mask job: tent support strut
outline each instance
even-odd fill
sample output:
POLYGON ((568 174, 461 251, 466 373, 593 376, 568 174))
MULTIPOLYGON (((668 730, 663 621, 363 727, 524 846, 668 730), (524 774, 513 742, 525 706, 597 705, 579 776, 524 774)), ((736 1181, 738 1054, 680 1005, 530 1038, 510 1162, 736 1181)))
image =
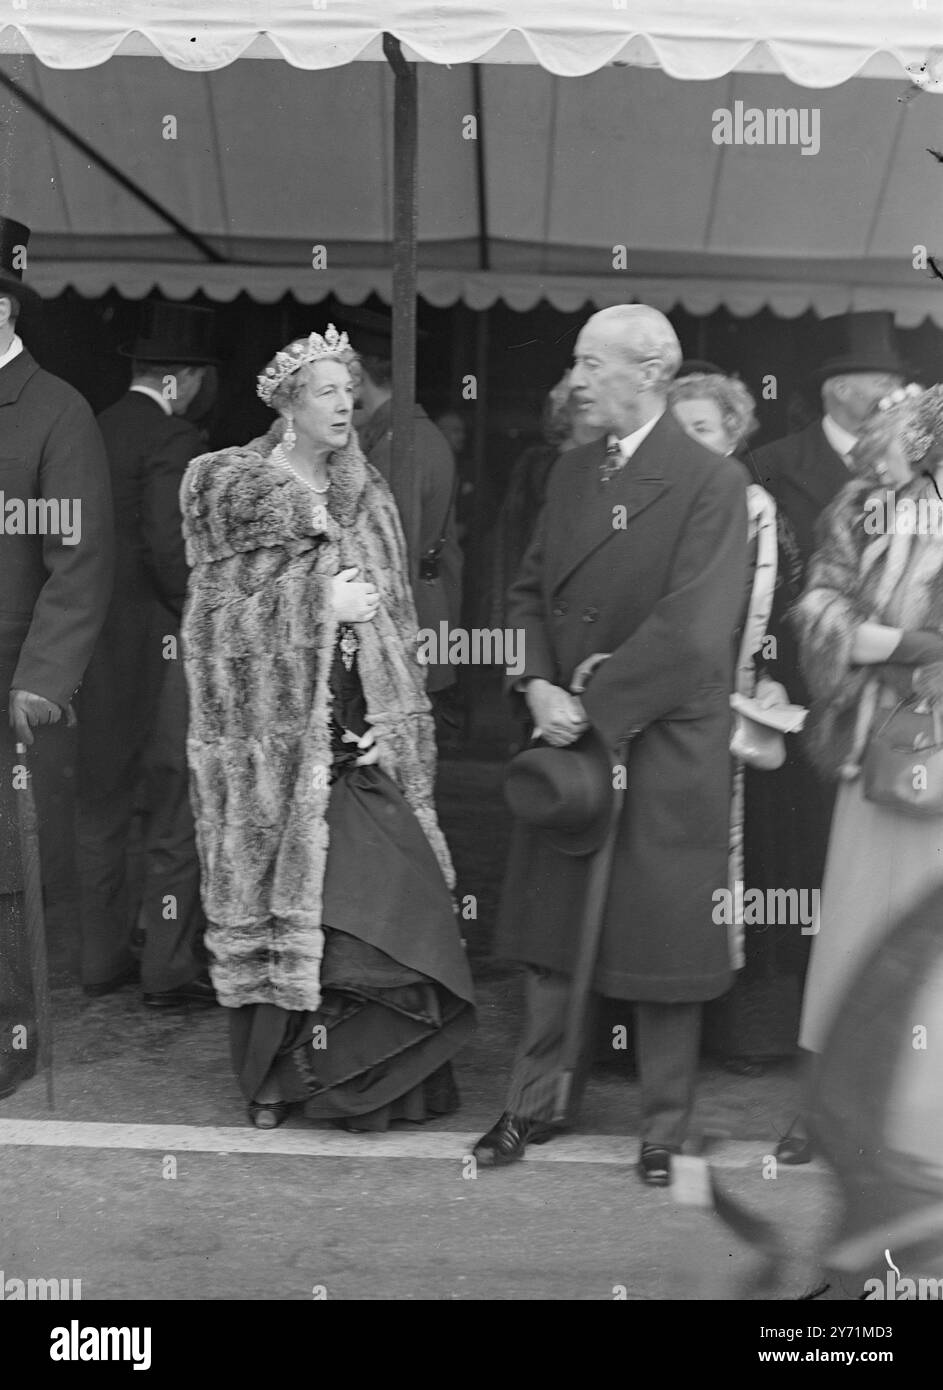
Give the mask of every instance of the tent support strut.
POLYGON ((419 581, 421 476, 414 462, 414 420, 416 377, 417 243, 418 237, 417 168, 418 93, 415 65, 405 61, 399 41, 389 33, 383 35, 383 51, 394 73, 394 133, 392 317, 392 429, 390 485, 400 513, 407 544, 410 578, 414 593, 419 581))
POLYGON ((191 244, 209 261, 220 264, 226 263, 226 258, 199 235, 184 224, 136 182, 120 169, 13 79, 0 69, 0 82, 22 103, 40 117, 60 135, 101 168, 105 173, 191 244))

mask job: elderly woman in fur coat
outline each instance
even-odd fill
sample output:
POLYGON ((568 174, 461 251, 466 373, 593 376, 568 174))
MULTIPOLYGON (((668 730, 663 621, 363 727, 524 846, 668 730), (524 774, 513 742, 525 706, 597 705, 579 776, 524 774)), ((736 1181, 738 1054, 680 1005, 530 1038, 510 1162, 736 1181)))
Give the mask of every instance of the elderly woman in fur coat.
MULTIPOLYGON (((899 718, 909 724, 896 741, 919 734, 921 701, 943 708, 943 386, 924 391, 914 385, 884 398, 863 429, 852 457, 859 479, 848 484, 822 516, 819 548, 810 567, 806 590, 795 610, 802 666, 813 700, 807 734, 809 751, 824 774, 840 780, 804 998, 800 1042, 804 1049, 820 1053, 839 1004, 864 960, 885 940, 896 922, 930 891, 943 885, 943 815, 914 815, 862 775, 871 742, 899 718)), ((915 779, 931 754, 911 751, 915 779)))
POLYGON ((349 343, 331 326, 280 351, 259 378, 259 394, 281 417, 266 437, 193 459, 182 484, 181 499, 191 575, 182 631, 191 709, 188 749, 212 977, 220 1002, 231 1009, 231 1054, 253 1123, 267 1129, 283 1122, 294 1103, 310 1118, 331 1119, 350 1129, 386 1129, 392 1120, 421 1121, 458 1107, 450 1061, 473 1029, 472 986, 450 898, 455 876, 433 806, 434 733, 416 646, 417 620, 407 579, 403 537, 392 494, 365 460, 353 430, 349 343))

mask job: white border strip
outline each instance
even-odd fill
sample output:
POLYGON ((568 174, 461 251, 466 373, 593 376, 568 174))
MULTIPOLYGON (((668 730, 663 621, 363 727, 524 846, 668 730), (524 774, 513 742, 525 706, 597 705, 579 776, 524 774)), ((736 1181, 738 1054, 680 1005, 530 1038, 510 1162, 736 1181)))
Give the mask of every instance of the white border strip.
MULTIPOLYGON (((470 1155, 480 1132, 438 1131, 349 1134, 345 1132, 285 1126, 269 1131, 238 1127, 21 1120, 0 1120, 0 1147, 33 1147, 111 1149, 181 1153, 255 1154, 356 1159, 435 1159, 459 1162, 470 1155)), ((587 1163, 634 1166, 639 1152, 637 1137, 575 1134, 560 1137, 547 1144, 528 1148, 525 1161, 545 1163, 587 1163)), ((708 1157, 711 1165, 721 1168, 760 1167, 771 1150, 754 1141, 727 1141, 708 1157)), ((817 1164, 810 1171, 821 1171, 817 1164)))

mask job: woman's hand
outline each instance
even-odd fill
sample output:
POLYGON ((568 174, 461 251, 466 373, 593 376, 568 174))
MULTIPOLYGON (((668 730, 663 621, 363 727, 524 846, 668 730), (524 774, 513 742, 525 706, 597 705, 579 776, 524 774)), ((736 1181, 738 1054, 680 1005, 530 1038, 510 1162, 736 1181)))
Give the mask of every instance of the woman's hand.
POLYGON ((790 700, 787 692, 782 685, 766 676, 762 676, 757 681, 754 696, 758 705, 762 708, 772 708, 790 705, 790 700))
POLYGON ((359 572, 358 566, 341 571, 332 581, 331 599, 336 616, 341 623, 358 623, 370 621, 376 616, 380 600, 379 592, 373 584, 355 580, 359 572))
POLYGON ((346 729, 342 735, 342 741, 355 743, 361 751, 361 755, 355 761, 355 766, 368 766, 377 763, 379 759, 379 748, 376 742, 375 730, 368 728, 364 734, 360 737, 346 729))

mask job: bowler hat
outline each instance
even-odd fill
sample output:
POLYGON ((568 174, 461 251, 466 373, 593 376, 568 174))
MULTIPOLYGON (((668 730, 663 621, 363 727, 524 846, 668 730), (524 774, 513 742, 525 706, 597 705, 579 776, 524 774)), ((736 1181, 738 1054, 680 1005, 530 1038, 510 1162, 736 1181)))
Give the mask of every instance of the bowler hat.
POLYGON ((893 373, 905 377, 910 375, 908 368, 901 356, 894 328, 893 314, 888 311, 865 311, 848 313, 823 320, 821 324, 823 351, 821 363, 813 375, 819 386, 830 377, 861 372, 893 373))
POLYGON ((540 743, 519 752, 508 765, 504 786, 506 801, 516 818, 540 829, 554 847, 563 853, 576 856, 593 853, 604 841, 613 802, 612 761, 599 735, 591 728, 569 747, 559 748, 540 743))
POLYGON ((138 335, 132 343, 120 346, 119 353, 140 361, 163 362, 185 365, 204 365, 219 362, 214 340, 215 316, 213 310, 192 305, 175 303, 159 300, 149 300, 144 303, 138 335))
POLYGON ((0 216, 0 295, 13 295, 22 307, 35 307, 41 303, 40 295, 22 281, 22 263, 25 259, 31 230, 26 225, 8 217, 0 216))

